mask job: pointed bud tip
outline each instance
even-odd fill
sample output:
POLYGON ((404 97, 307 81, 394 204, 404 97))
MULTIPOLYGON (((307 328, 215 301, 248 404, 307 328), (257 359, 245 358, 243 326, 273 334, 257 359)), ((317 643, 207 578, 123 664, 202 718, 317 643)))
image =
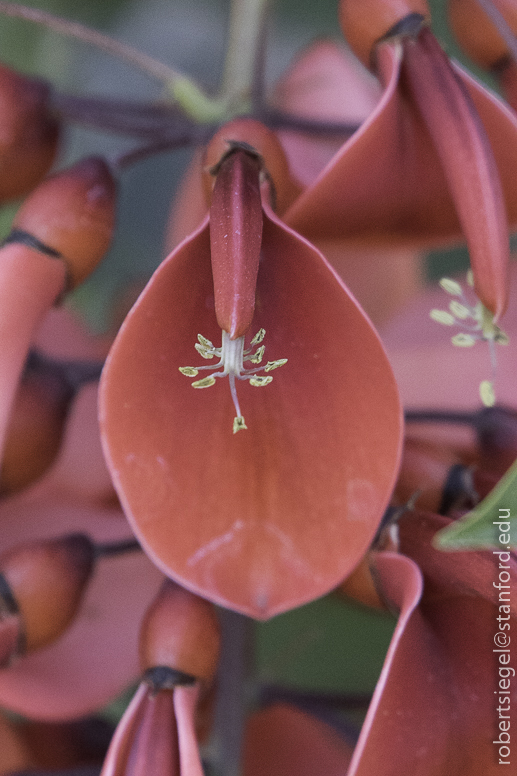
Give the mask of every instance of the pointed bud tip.
POLYGON ((2 108, 0 119, 0 165, 2 174, 0 178, 0 202, 16 198, 26 194, 44 177, 53 162, 56 152, 59 133, 59 126, 49 107, 50 87, 45 82, 25 77, 0 64, 0 101, 2 108))
MULTIPOLYGON (((477 0, 449 0, 447 5, 449 22, 457 41, 463 50, 473 62, 486 69, 493 69, 503 65, 510 58, 507 44, 477 0)), ((517 4, 511 0, 499 0, 496 4, 497 8, 502 14, 511 31, 515 34, 517 30, 517 4)))
POLYGON ((377 43, 384 38, 401 34, 404 21, 412 18, 421 17, 419 24, 430 23, 430 14, 428 5, 425 0, 341 0, 339 7, 339 15, 341 27, 348 43, 356 55, 367 68, 371 68, 374 48, 377 43))
POLYGON ((82 282, 94 269, 109 247, 115 224, 116 184, 106 162, 100 157, 91 157, 80 161, 72 167, 55 174, 41 183, 27 199, 18 212, 13 223, 13 228, 28 232, 61 256, 67 265, 72 288, 82 282))
POLYGON ((143 670, 166 667, 203 681, 210 682, 215 672, 219 654, 220 639, 219 626, 213 605, 207 601, 189 592, 170 580, 166 580, 157 597, 147 612, 141 627, 140 646, 141 663, 143 670))
POLYGON ((257 120, 246 118, 240 118, 232 121, 222 127, 213 137, 205 152, 203 163, 203 183, 207 203, 211 204, 214 175, 212 171, 217 170, 223 158, 236 146, 245 151, 247 147, 249 153, 256 158, 260 166, 262 179, 269 181, 275 208, 279 214, 283 213, 300 192, 300 188, 290 173, 289 166, 282 145, 274 132, 257 120))

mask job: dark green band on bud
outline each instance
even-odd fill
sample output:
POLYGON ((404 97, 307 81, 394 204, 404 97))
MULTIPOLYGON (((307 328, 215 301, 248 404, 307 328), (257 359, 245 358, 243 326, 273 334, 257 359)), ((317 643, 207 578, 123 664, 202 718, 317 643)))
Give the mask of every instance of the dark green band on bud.
POLYGON ((257 160, 261 169, 265 169, 264 160, 261 154, 251 145, 243 141, 237 140, 227 140, 228 150, 220 159, 218 163, 209 168, 209 173, 213 176, 217 176, 217 175, 225 161, 233 154, 240 151, 245 153, 257 160))
POLYGON ((19 608, 16 600, 12 592, 11 588, 4 575, 0 573, 0 620, 6 615, 19 615, 19 608))
POLYGON ((394 37, 401 36, 417 37, 424 25, 427 24, 425 17, 421 14, 415 12, 409 14, 400 20, 390 28, 383 37, 379 39, 378 43, 394 37))
POLYGON ((173 689, 177 686, 181 685, 186 686, 193 685, 197 681, 196 677, 174 669, 167 666, 156 666, 147 670, 143 675, 142 680, 146 682, 151 688, 153 692, 157 692, 161 690, 168 690, 173 689))
POLYGON ((62 258, 60 253, 49 246, 48 246, 29 233, 22 230, 14 229, 3 242, 3 246, 10 243, 17 243, 25 245, 43 254, 53 258, 62 258))

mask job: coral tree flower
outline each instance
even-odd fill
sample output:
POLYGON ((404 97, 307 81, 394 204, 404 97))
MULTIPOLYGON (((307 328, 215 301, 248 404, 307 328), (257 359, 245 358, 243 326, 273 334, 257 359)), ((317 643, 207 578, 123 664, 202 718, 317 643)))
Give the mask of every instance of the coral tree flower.
POLYGON ((140 651, 144 675, 136 694, 121 720, 111 742, 102 771, 102 776, 139 776, 150 772, 156 776, 204 776, 196 738, 196 713, 199 696, 212 683, 219 655, 220 641, 219 628, 213 605, 167 580, 144 618, 141 630, 140 651))
POLYGON ((517 562, 510 554, 494 555, 489 552, 443 553, 433 549, 431 543, 434 533, 452 521, 446 518, 426 513, 411 513, 400 522, 400 553, 378 552, 373 563, 379 590, 385 601, 399 613, 399 619, 347 776, 364 776, 391 772, 406 776, 445 773, 451 776, 496 774, 500 772, 498 746, 494 741, 504 729, 505 710, 516 701, 513 678, 509 683, 504 677, 513 675, 504 653, 495 653, 494 634, 498 632, 499 624, 506 622, 512 629, 517 625, 515 603, 517 562), (501 597, 497 588, 501 562, 510 578, 509 596, 501 597), (393 763, 393 769, 386 769, 386 763, 393 763))
POLYGON ((428 11, 424 2, 393 3, 373 0, 367 14, 364 4, 350 0, 341 4, 341 21, 352 47, 367 66, 374 67, 385 90, 380 101, 362 127, 347 141, 315 182, 301 194, 284 216, 287 223, 313 240, 322 235, 380 241, 434 243, 458 238, 461 230, 467 239, 478 297, 497 319, 507 306, 508 218, 512 224, 517 220, 514 180, 517 169, 517 124, 513 112, 460 68, 449 61, 427 26, 428 11))
MULTIPOLYGON (((333 124, 351 128, 348 135, 368 118, 382 97, 382 92, 379 82, 346 47, 333 40, 318 40, 307 47, 295 60, 276 86, 273 98, 275 106, 291 115, 329 125, 333 124)), ((389 239, 382 242, 366 235, 358 241, 345 233, 346 222, 342 236, 319 234, 311 238, 359 301, 376 326, 388 320, 403 302, 417 293, 422 284, 421 263, 415 246, 393 245, 389 239)), ((284 129, 278 133, 292 172, 304 188, 310 187, 340 149, 346 136, 342 133, 332 136, 322 135, 310 136, 299 131, 284 129)))
MULTIPOLYGON (((318 251, 279 220, 269 205, 267 172, 275 166, 259 146, 266 163, 258 165, 256 150, 242 164, 247 193, 236 194, 230 186, 222 197, 216 176, 211 211, 200 225, 159 267, 124 323, 107 360, 101 383, 100 416, 107 461, 126 514, 148 554, 166 574, 208 599, 258 618, 266 618, 324 594, 353 569, 371 541, 392 489, 400 455, 401 415, 395 383, 378 337, 362 310, 318 251), (198 368, 194 347, 200 356, 214 356, 219 343, 241 348, 227 374, 235 376, 242 416, 226 380, 214 378, 204 390, 193 389, 183 367, 198 368), (261 363, 262 342, 273 362, 287 359, 269 386, 264 379, 253 384, 250 372, 261 363), (247 428, 232 434, 232 425, 241 415, 247 428), (249 373, 241 372, 242 347, 248 354, 249 373)), ((245 121, 223 128, 216 137, 216 163, 233 149, 235 157, 248 154, 234 142, 256 145, 262 134, 278 149, 277 141, 255 122, 245 121)), ((257 377, 270 377, 267 364, 257 377)), ((272 176, 278 191, 283 183, 272 176)))

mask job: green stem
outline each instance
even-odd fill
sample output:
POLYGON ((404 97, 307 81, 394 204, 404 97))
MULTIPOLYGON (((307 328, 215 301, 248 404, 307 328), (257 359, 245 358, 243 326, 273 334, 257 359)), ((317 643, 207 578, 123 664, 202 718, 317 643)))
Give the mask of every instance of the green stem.
POLYGON ((261 47, 263 43, 263 30, 270 0, 232 0, 230 12, 230 18, 225 66, 220 100, 234 113, 244 113, 249 111, 251 106, 251 91, 256 78, 256 67, 260 57, 261 47))

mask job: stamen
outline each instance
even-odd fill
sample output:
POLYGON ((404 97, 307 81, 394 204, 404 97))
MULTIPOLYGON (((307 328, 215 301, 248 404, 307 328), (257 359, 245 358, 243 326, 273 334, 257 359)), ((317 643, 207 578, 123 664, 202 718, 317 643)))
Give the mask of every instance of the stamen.
POLYGON ((215 365, 192 367, 179 367, 179 371, 187 377, 196 377, 201 370, 213 370, 211 374, 206 377, 192 383, 193 388, 207 388, 215 384, 218 377, 229 377, 230 391, 236 414, 233 424, 233 433, 247 428, 244 418, 241 413, 236 390, 236 379, 243 380, 248 380, 253 387, 263 387, 273 381, 273 376, 258 375, 259 372, 269 372, 282 366, 287 362, 286 358, 268 361, 266 365, 255 369, 244 369, 244 362, 249 362, 253 364, 261 364, 266 347, 260 344, 264 339, 266 333, 264 329, 260 329, 252 339, 248 349, 244 349, 244 336, 232 340, 226 331, 222 330, 222 344, 220 348, 214 346, 210 340, 198 334, 198 341, 194 347, 203 359, 212 359, 217 356, 220 360, 215 365), (253 352, 256 345, 260 346, 253 352))
MULTIPOLYGON (((436 309, 431 310, 430 316, 435 322, 448 326, 458 325, 463 331, 452 336, 451 340, 452 344, 458 347, 472 347, 478 341, 484 341, 488 343, 492 369, 492 380, 483 380, 479 387, 481 400, 484 405, 489 407, 495 404, 494 382, 496 370, 496 361, 495 344, 507 345, 510 338, 494 322, 494 315, 479 301, 474 305, 469 304, 461 286, 458 282, 449 278, 442 278, 439 283, 443 290, 449 294, 459 298, 451 301, 449 305, 449 311, 436 309)), ((473 283, 471 270, 467 274, 467 284, 472 287, 473 283)))

